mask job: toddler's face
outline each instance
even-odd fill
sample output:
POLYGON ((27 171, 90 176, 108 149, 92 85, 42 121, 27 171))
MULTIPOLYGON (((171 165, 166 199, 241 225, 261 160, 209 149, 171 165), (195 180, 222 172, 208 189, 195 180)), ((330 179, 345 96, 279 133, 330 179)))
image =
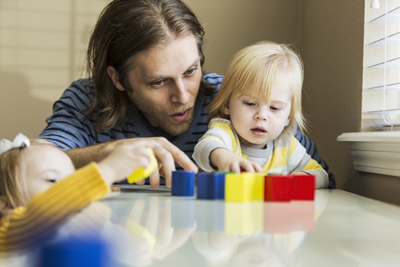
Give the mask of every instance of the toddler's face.
POLYGON ((24 149, 22 152, 21 166, 20 171, 22 182, 26 184, 27 192, 27 202, 31 200, 36 195, 47 190, 56 182, 66 177, 75 172, 75 169, 72 162, 66 153, 51 145, 43 144, 33 144, 28 148, 24 149))
POLYGON ((271 89, 271 94, 270 99, 263 101, 258 101, 257 96, 258 90, 251 89, 245 94, 240 96, 235 100, 229 102, 229 106, 224 109, 225 114, 230 116, 230 119, 235 129, 239 136, 240 141, 244 144, 249 147, 261 149, 265 147, 266 143, 275 139, 281 134, 285 126, 289 125, 289 120, 291 108, 291 102, 292 96, 291 85, 286 77, 279 75, 276 80, 271 89))

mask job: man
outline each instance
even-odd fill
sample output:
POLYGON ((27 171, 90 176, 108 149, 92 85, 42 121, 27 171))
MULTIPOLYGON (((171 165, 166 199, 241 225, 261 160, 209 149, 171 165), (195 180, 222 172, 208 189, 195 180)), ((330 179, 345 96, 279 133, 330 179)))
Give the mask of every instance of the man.
MULTIPOLYGON (((171 181, 170 172, 175 168, 174 161, 183 169, 197 171, 197 166, 190 160, 194 146, 207 129, 207 113, 205 107, 218 89, 223 77, 212 73, 203 74, 202 69, 204 58, 202 50, 204 30, 191 10, 179 0, 114 0, 101 13, 89 42, 87 54, 87 70, 90 78, 74 81, 54 105, 53 114, 47 121, 48 125, 39 137, 49 140, 67 152, 77 168, 93 161, 101 161, 113 148, 117 142, 134 142, 141 138, 149 137, 159 144, 160 149, 154 151, 162 167, 160 174, 164 176, 166 185, 170 187, 171 181), (166 156, 165 150, 171 152, 173 158, 166 156)), ((309 154, 327 169, 327 165, 321 159, 313 143, 300 132, 296 137, 305 144, 309 154)), ((150 183, 155 189, 160 183, 158 172, 150 176, 150 183)))

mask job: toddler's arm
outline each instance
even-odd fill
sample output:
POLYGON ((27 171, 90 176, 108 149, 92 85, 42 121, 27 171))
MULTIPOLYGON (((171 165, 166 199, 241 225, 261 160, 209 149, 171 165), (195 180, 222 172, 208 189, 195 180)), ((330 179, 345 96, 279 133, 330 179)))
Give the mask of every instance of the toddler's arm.
MULTIPOLYGON (((78 170, 73 174, 62 180, 56 183, 46 191, 37 195, 28 203, 27 207, 19 207, 13 210, 10 216, 2 219, 0 229, 0 253, 13 251, 34 245, 50 236, 54 231, 58 227, 70 217, 93 201, 100 199, 108 194, 111 183, 123 180, 133 171, 142 165, 145 169, 150 162, 151 155, 147 148, 156 146, 152 141, 142 141, 140 142, 132 142, 132 145, 124 145, 119 146, 106 158, 98 164, 92 163, 78 170)), ((163 152, 158 149, 158 154, 163 152)))
POLYGON ((329 183, 329 179, 328 174, 320 164, 309 155, 304 147, 293 135, 290 142, 290 149, 292 152, 289 159, 289 165, 292 174, 296 174, 297 172, 301 172, 311 174, 316 176, 316 188, 328 188, 329 183))

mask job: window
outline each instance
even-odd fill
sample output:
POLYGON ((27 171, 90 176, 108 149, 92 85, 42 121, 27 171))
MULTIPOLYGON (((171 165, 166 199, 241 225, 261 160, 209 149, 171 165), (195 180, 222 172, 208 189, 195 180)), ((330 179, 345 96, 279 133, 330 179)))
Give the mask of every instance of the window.
POLYGON ((344 141, 349 143, 355 169, 359 171, 395 176, 400 177, 400 130, 400 85, 400 0, 366 0, 365 5, 364 56, 362 118, 362 133, 344 133, 338 137, 338 141, 344 141), (380 7, 376 9, 372 8, 371 4, 380 7), (386 130, 391 132, 384 132, 386 130))
POLYGON ((387 130, 396 130, 400 129, 400 29, 400 1, 383 0, 366 1, 365 12, 364 53, 363 92, 363 100, 362 131, 387 130), (372 2, 375 8, 372 8, 372 2))

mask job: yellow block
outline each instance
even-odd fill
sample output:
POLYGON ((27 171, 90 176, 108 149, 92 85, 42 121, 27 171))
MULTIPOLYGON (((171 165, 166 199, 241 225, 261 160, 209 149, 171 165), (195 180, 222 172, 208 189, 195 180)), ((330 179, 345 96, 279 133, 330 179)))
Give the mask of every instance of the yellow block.
POLYGON ((254 183, 253 190, 254 188, 253 195, 253 199, 256 200, 264 201, 264 178, 266 174, 262 173, 254 173, 253 175, 254 179, 254 183))
POLYGON ((246 175, 246 173, 237 174, 235 173, 227 173, 225 179, 225 201, 232 202, 245 202, 253 200, 253 193, 254 179, 252 175, 246 175))
POLYGON ((147 148, 147 149, 151 154, 151 161, 147 168, 145 169, 142 167, 140 167, 133 172, 133 173, 128 176, 127 181, 131 184, 137 181, 147 178, 158 166, 158 164, 153 151, 151 148, 147 148))
POLYGON ((256 200, 263 201, 264 199, 264 178, 265 174, 261 173, 247 173, 245 172, 240 174, 232 173, 226 174, 225 181, 225 201, 232 202, 244 202, 256 200))

